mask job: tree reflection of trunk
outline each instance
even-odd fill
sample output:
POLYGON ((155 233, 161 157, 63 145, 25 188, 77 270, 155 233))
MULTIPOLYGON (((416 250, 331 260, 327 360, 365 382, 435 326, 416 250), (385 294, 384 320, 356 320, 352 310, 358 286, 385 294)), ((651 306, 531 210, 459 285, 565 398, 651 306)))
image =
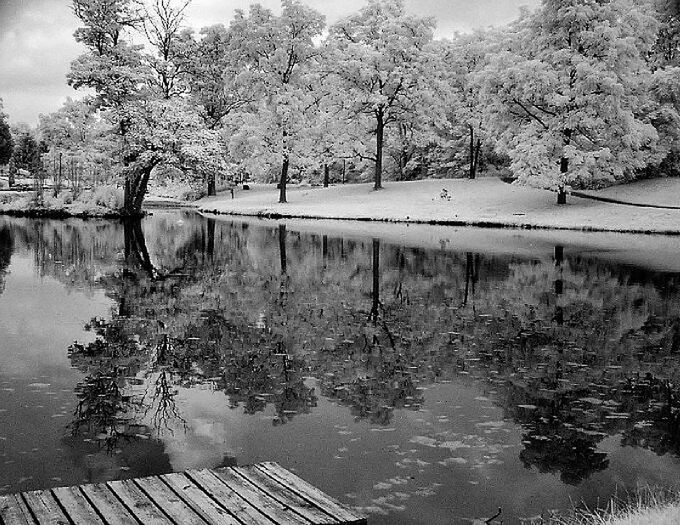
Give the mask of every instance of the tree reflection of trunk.
POLYGON ((14 250, 14 239, 10 228, 3 225, 0 229, 0 294, 4 291, 5 283, 5 277, 7 273, 7 269, 9 268, 14 250))
POLYGON ((403 288, 405 264, 405 257, 403 252, 400 247, 397 251, 396 256, 398 268, 398 279, 397 284, 395 288, 394 295, 395 299, 400 300, 402 304, 405 302, 403 288))
POLYGON ((284 224, 280 224, 278 228, 279 249, 280 255, 280 261, 281 275, 284 276, 287 274, 287 269, 286 246, 286 227, 284 224))
POLYGON ((564 311, 562 306, 560 303, 560 298, 563 294, 564 289, 563 272, 562 266, 564 259, 564 247, 557 245, 554 250, 554 256, 555 266, 558 272, 558 277, 554 283, 554 291, 556 298, 555 314, 554 319, 557 324, 561 326, 564 324, 564 311))
POLYGON ((322 251, 323 267, 324 271, 327 267, 328 259, 328 237, 327 235, 323 235, 322 240, 322 251))
POLYGON ((372 307, 368 318, 375 324, 377 321, 379 316, 380 296, 380 241, 377 239, 373 239, 372 248, 373 255, 372 276, 372 307))
MULTIPOLYGON (((475 288, 478 278, 480 260, 480 256, 469 252, 466 255, 466 282, 465 286, 463 306, 467 306, 471 295, 474 301, 475 288)), ((473 307, 474 309, 474 302, 473 307)))
POLYGON ((207 246, 206 253, 208 260, 212 261, 214 257, 215 245, 215 234, 216 222, 214 218, 207 218, 207 246))
POLYGON ((125 254, 126 263, 131 266, 141 269, 152 278, 157 277, 157 272, 151 261, 149 253, 146 246, 144 234, 140 220, 124 220, 125 254))
POLYGON ((285 224, 280 224, 278 230, 280 261, 281 274, 279 298, 282 304, 284 304, 288 289, 287 263, 286 248, 286 241, 287 233, 285 224))

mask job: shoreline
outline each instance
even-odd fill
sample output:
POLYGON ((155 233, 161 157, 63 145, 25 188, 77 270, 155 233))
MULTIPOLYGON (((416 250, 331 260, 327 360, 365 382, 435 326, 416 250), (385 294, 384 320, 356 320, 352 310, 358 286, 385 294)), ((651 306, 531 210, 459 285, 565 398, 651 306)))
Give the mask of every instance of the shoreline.
POLYGON ((670 236, 680 236, 680 227, 676 229, 613 229, 594 226, 565 226, 524 223, 501 222, 468 220, 464 221, 455 220, 399 219, 365 217, 320 216, 263 211, 259 212, 227 211, 221 211, 195 207, 183 207, 186 208, 195 209, 198 213, 222 216, 243 217, 257 218, 267 220, 278 220, 295 219, 317 221, 345 221, 411 225, 415 224, 422 225, 460 227, 507 230, 545 230, 602 233, 636 234, 670 236))
POLYGON ((127 217, 119 213, 114 212, 102 214, 96 214, 80 212, 73 213, 65 210, 57 210, 46 208, 36 209, 18 210, 14 209, 10 210, 0 210, 0 216, 4 216, 20 218, 49 219, 61 220, 65 219, 76 218, 85 220, 102 219, 106 220, 119 219, 123 219, 127 217))
POLYGON ((636 234, 659 236, 680 236, 680 179, 661 179, 586 192, 573 192, 567 205, 554 204, 554 192, 510 184, 494 178, 482 178, 471 181, 467 179, 434 179, 406 182, 388 182, 382 190, 374 191, 371 184, 336 185, 326 188, 294 185, 288 189, 288 204, 278 204, 278 191, 271 185, 253 184, 253 191, 241 190, 233 199, 226 193, 192 202, 163 198, 149 197, 141 215, 132 217, 110 210, 84 210, 72 211, 62 208, 0 209, 0 215, 28 218, 66 219, 71 218, 117 220, 143 217, 157 210, 192 210, 205 215, 256 218, 266 220, 297 220, 434 226, 506 230, 636 234))

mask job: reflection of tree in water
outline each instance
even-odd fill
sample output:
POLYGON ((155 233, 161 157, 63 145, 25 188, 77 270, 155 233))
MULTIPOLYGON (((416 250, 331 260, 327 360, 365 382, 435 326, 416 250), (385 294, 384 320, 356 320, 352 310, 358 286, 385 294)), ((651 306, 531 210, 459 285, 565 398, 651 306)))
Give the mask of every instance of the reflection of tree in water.
POLYGON ((9 267, 14 249, 14 242, 10 228, 3 223, 0 227, 0 294, 4 291, 7 272, 9 267))
POLYGON ((186 218, 182 226, 160 220, 149 225, 159 229, 147 251, 141 227, 125 228, 125 242, 113 243, 113 253, 125 246, 126 263, 104 273, 99 281, 118 305, 111 320, 93 322, 98 340, 71 353, 75 364, 93 377, 113 377, 125 392, 132 376, 144 377, 149 393, 144 405, 161 407, 156 423, 161 427, 179 415, 173 406, 175 389, 207 382, 227 395, 229 404, 251 414, 273 408, 277 424, 316 407, 316 394, 304 378, 314 375, 323 394, 350 409, 357 418, 387 426, 396 409, 418 410, 425 403, 424 387, 464 372, 483 382, 493 394, 489 394, 523 430, 522 462, 545 472, 559 472, 565 482, 576 483, 608 465, 598 445, 606 435, 621 435, 624 444, 649 448, 658 453, 680 453, 677 400, 677 354, 680 341, 679 301, 680 279, 566 256, 558 246, 553 260, 526 260, 418 249, 301 234, 286 230, 186 218))

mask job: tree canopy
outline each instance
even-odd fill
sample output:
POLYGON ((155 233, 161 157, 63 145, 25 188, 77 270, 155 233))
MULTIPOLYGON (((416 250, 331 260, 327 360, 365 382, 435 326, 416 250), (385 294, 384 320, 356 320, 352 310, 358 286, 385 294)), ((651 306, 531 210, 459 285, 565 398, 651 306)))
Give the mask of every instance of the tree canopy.
POLYGON ((449 39, 435 39, 435 21, 407 13, 403 0, 369 0, 360 10, 326 28, 323 15, 296 0, 283 0, 278 13, 253 3, 248 12, 237 11, 231 23, 217 23, 194 33, 183 21, 188 0, 73 0, 74 12, 82 24, 74 36, 88 51, 73 62, 67 81, 75 88, 90 88, 95 95, 42 118, 41 132, 53 155, 81 150, 81 157, 106 159, 107 180, 116 181, 125 191, 125 213, 138 214, 150 179, 160 168, 170 166, 203 183, 211 196, 225 183, 246 177, 280 184, 279 201, 286 202, 286 186, 292 178, 329 181, 342 168, 342 180, 371 181, 378 190, 384 181, 429 177, 475 177, 480 170, 492 169, 521 183, 553 190, 563 203, 570 188, 603 186, 656 175, 677 175, 680 164, 680 51, 677 3, 660 0, 544 0, 538 9, 503 27, 455 35, 449 39))
POLYGON ((7 117, 3 112, 2 98, 0 100, 0 165, 8 164, 11 157, 14 145, 9 125, 7 121, 7 117))

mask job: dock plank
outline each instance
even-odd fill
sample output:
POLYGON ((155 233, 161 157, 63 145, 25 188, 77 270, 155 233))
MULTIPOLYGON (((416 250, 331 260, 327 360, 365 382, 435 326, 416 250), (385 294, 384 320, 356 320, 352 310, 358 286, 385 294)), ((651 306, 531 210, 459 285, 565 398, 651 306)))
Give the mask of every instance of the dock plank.
POLYGON ((35 523, 20 494, 14 494, 0 497, 0 521, 5 525, 32 525, 35 523))
POLYGON ((367 520, 273 462, 250 466, 223 468, 215 470, 203 469, 157 476, 20 493, 0 497, 0 525, 328 525, 365 524, 367 520))
POLYGON ((306 525, 310 522, 298 515, 293 511, 245 480, 230 468, 223 468, 214 471, 215 475, 230 488, 240 496, 258 508, 258 510, 279 525, 306 525))
POLYGON ((360 525, 368 523, 366 518, 353 512, 320 490, 274 462, 265 462, 254 466, 282 484, 290 490, 305 499, 313 503, 340 521, 341 523, 353 525, 360 525))
POLYGON ((268 475, 254 467, 245 467, 233 468, 232 470, 236 472, 263 491, 312 523, 322 525, 334 525, 339 523, 339 521, 309 501, 304 499, 288 489, 268 475))
POLYGON ((52 494, 61 505, 70 520, 77 525, 102 525, 104 523, 89 502, 77 487, 61 487, 52 489, 52 494))
POLYGON ((162 480, 172 488, 175 492, 181 496, 192 509, 209 523, 217 525, 242 525, 229 512, 214 501, 199 487, 185 475, 180 473, 170 474, 160 476, 162 480))
POLYGON ((116 495, 138 520, 145 525, 173 525, 173 523, 151 499, 131 480, 111 481, 106 484, 110 490, 116 495))
POLYGON ((91 484, 80 486, 81 490, 94 507, 95 507, 108 525, 138 525, 137 521, 128 511, 109 489, 105 484, 91 484))
POLYGON ((135 484, 139 486, 149 497, 169 515, 174 522, 180 525, 205 525, 205 521, 193 511, 191 507, 181 498, 167 485, 159 478, 154 477, 135 479, 135 484))
POLYGON ((38 522, 42 525, 71 525, 68 519, 64 514, 57 502, 49 491, 31 491, 23 493, 26 504, 38 522))
POLYGON ((203 470, 191 470, 186 473, 190 478, 214 499, 237 516, 239 520, 245 525, 270 525, 275 523, 257 510, 257 509, 226 485, 210 470, 205 469, 203 470))

